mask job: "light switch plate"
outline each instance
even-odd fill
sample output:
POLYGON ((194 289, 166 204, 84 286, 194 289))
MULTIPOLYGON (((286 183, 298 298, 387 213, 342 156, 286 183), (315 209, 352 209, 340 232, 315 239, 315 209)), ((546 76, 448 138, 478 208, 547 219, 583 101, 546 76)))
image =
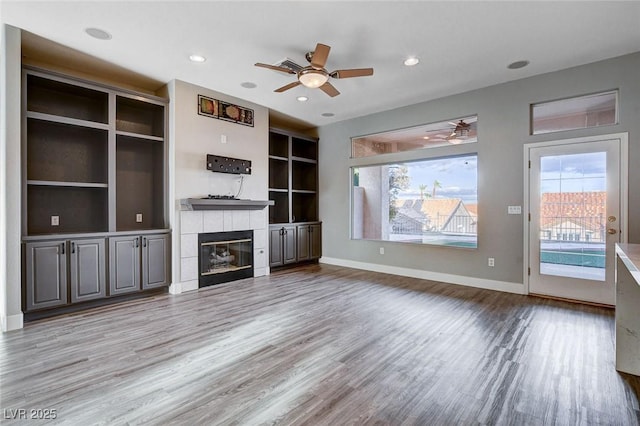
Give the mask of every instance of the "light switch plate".
POLYGON ((143 217, 141 213, 137 213, 139 214, 136 214, 136 221, 137 223, 141 223, 143 221, 143 217))
POLYGON ((522 214, 522 210, 521 206, 508 206, 508 214, 513 215, 517 215, 522 214))
POLYGON ((59 226, 59 216, 53 215, 55 216, 51 216, 51 226, 59 226))

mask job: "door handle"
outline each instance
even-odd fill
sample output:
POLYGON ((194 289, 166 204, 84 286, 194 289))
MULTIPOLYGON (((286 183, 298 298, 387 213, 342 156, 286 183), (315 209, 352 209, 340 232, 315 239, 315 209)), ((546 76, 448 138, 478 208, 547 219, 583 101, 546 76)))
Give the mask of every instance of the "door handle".
POLYGON ((612 228, 609 228, 607 231, 607 233, 613 235, 617 233, 617 230, 612 228))

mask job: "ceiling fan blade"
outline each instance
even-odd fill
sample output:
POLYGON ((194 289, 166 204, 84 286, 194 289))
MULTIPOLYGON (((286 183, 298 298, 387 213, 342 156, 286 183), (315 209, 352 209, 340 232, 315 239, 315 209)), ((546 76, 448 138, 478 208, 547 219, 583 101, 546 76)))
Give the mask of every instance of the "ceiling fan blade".
POLYGON ((256 63, 255 66, 261 67, 269 69, 286 73, 291 74, 296 74, 293 70, 283 67, 260 63, 256 63))
POLYGON ((273 91, 280 93, 295 87, 301 84, 299 81, 296 81, 281 87, 273 91))
POLYGON ((319 88, 331 97, 335 97, 341 93, 332 85, 328 82, 327 82, 320 86, 319 88))
POLYGON ((311 60, 311 65, 315 68, 324 68, 330 51, 330 46, 318 43, 313 53, 311 60))
POLYGON ((330 73, 331 77, 339 79, 344 78, 360 77, 365 76, 369 76, 373 75, 373 68, 364 68, 360 69, 353 69, 337 70, 330 73))

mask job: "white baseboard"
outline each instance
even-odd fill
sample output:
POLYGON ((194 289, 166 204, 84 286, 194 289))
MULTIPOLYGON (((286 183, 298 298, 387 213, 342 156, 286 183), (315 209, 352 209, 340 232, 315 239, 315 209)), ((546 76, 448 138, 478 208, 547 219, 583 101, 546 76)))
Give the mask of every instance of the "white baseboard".
POLYGON ((198 290, 199 286, 197 280, 188 281, 175 283, 172 283, 169 288, 169 293, 175 295, 180 294, 184 292, 198 290))
POLYGON ((401 267, 369 263, 323 256, 320 260, 321 263, 352 268, 396 275, 422 279, 479 288, 518 294, 526 294, 525 289, 523 284, 456 275, 401 267))
POLYGON ((23 328, 24 324, 23 314, 21 313, 19 314, 4 316, 0 317, 1 327, 3 332, 6 332, 23 328))

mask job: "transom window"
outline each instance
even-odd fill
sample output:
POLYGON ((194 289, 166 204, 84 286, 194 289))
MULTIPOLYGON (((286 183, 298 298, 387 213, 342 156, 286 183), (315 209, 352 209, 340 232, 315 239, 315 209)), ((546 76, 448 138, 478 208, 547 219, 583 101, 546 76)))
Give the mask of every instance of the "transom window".
POLYGON ((392 131, 352 138, 352 158, 360 158, 392 153, 409 151, 446 146, 473 143, 477 142, 477 116, 469 116, 461 118, 392 131))
POLYGON ((531 134, 541 134, 562 131, 617 124, 618 120, 617 101, 617 90, 608 92, 589 95, 535 104, 531 105, 531 134))

